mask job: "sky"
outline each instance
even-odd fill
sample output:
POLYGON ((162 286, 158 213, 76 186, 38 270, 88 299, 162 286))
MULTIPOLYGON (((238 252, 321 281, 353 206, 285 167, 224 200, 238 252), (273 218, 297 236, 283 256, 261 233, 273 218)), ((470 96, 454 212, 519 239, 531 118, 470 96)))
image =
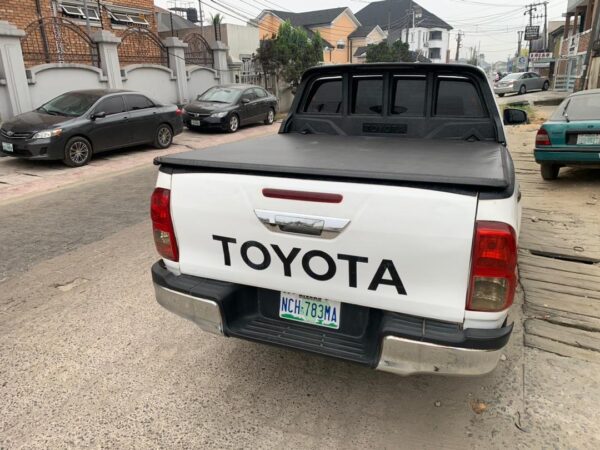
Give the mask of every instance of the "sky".
MULTIPOLYGON (((453 27, 450 38, 450 46, 453 56, 456 46, 456 39, 459 29, 464 33, 461 57, 468 57, 470 47, 480 48, 486 60, 491 63, 501 60, 505 60, 516 52, 517 40, 517 30, 522 30, 528 21, 528 16, 524 15, 526 4, 533 3, 532 0, 418 0, 414 2, 435 14, 453 27)), ((347 6, 355 13, 371 2, 364 0, 201 0, 205 17, 210 18, 212 14, 220 13, 225 16, 225 22, 242 23, 240 19, 256 17, 262 9, 277 9, 298 12, 347 6)), ((564 20, 562 15, 566 10, 567 0, 548 0, 548 20, 564 20)), ((183 7, 197 7, 199 0, 154 0, 157 5, 167 7, 175 5, 183 7)), ((539 7, 535 14, 543 14, 543 7, 539 7)), ((537 24, 542 25, 543 19, 539 18, 537 24)))

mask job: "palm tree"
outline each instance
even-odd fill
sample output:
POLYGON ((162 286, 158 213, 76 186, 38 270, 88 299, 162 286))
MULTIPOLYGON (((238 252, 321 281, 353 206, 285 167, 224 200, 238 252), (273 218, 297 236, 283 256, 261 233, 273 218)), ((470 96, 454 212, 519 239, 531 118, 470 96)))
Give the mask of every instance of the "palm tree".
POLYGON ((218 13, 214 15, 211 15, 213 27, 214 28, 215 38, 216 42, 221 40, 221 33, 220 26, 224 17, 219 13, 218 13))

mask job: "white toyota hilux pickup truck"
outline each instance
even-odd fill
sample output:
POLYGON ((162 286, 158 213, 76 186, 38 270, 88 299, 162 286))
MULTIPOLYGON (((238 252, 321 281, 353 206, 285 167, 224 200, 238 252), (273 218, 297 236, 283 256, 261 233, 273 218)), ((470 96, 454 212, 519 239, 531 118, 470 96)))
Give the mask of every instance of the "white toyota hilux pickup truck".
POLYGON ((527 122, 525 112, 508 109, 501 116, 485 74, 472 66, 441 64, 366 64, 321 66, 306 71, 289 114, 276 135, 158 158, 159 175, 150 205, 156 247, 162 258, 151 268, 157 301, 165 308, 196 323, 204 331, 325 355, 399 374, 432 373, 477 376, 494 370, 513 329, 508 317, 517 282, 517 243, 520 219, 519 190, 507 145, 504 124, 527 122))

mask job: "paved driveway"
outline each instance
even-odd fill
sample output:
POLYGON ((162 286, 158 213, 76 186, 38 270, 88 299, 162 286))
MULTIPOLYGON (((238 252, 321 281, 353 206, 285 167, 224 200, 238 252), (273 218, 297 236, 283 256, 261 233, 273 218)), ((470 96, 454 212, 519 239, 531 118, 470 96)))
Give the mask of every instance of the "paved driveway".
POLYGON ((89 165, 79 168, 69 168, 59 161, 31 161, 10 157, 0 158, 0 203, 10 201, 20 197, 42 193, 74 183, 93 180, 103 176, 113 175, 117 172, 127 171, 151 163, 155 157, 197 149, 210 147, 221 144, 276 133, 281 123, 276 123, 270 126, 256 125, 243 128, 234 134, 218 132, 195 132, 186 130, 175 138, 172 146, 165 150, 158 150, 152 147, 137 147, 103 153, 93 158, 89 165))

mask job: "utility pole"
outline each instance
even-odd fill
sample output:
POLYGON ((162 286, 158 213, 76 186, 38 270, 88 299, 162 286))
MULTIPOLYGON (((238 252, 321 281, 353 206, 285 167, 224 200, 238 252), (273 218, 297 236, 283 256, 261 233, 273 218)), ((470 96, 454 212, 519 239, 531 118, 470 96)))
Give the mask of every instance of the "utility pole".
MULTIPOLYGON (((544 43, 546 42, 547 24, 546 26, 547 18, 547 1, 542 1, 544 2, 533 3, 525 6, 526 10, 523 15, 529 15, 529 26, 532 26, 533 22, 533 12, 537 10, 537 6, 544 6, 544 43)), ((530 57, 532 50, 532 40, 528 40, 529 44, 528 46, 529 52, 527 59, 526 71, 529 71, 530 57)))
POLYGON ((199 14, 200 22, 201 34, 204 39, 203 27, 204 17, 203 18, 202 0, 198 0, 199 6, 199 14))
POLYGON ((546 53, 549 51, 548 44, 548 31, 547 10, 547 2, 543 2, 544 10, 544 24, 543 47, 546 53))
POLYGON ((589 43, 584 62, 584 71, 582 75, 582 83, 577 90, 582 90, 587 89, 588 80, 589 74, 589 66, 591 61, 591 57, 593 44, 599 38, 600 34, 600 4, 596 4, 594 8, 595 15, 592 20, 592 28, 589 43))
POLYGON ((521 48, 523 36, 524 30, 523 32, 522 30, 517 32, 518 34, 518 41, 516 57, 520 57, 521 52, 521 48))
MULTIPOLYGON (((531 4, 526 6, 526 11, 523 15, 529 15, 529 26, 532 26, 533 12, 537 10, 536 6, 538 5, 536 4, 531 4)), ((532 40, 528 40, 528 54, 525 71, 528 72, 529 70, 529 64, 532 47, 532 40)))
POLYGON ((458 62, 460 49, 462 45, 462 39, 464 35, 464 33, 460 30, 459 29, 458 34, 456 40, 457 42, 455 58, 455 61, 458 62))
MULTIPOLYGON (((406 35, 406 43, 410 42, 409 41, 409 36, 410 26, 411 20, 410 22, 409 14, 411 14, 413 5, 412 4, 412 0, 409 0, 409 4, 406 17, 407 22, 406 35)), ((409 45, 409 50, 410 48, 410 43, 409 45)))

